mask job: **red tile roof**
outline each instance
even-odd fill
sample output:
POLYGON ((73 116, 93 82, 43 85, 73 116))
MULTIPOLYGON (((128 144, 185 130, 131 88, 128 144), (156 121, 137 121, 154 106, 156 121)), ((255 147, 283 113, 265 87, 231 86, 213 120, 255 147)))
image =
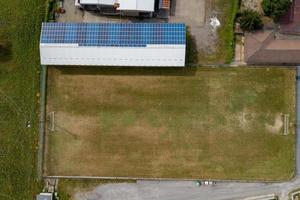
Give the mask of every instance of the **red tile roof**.
POLYGON ((162 0, 162 3, 161 8, 166 9, 170 9, 170 0, 162 0))

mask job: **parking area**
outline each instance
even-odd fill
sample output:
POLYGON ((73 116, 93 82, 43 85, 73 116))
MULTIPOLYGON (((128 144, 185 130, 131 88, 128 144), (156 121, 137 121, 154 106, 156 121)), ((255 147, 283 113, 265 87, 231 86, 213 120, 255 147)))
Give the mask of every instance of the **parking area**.
POLYGON ((205 22, 205 12, 206 4, 205 0, 179 0, 175 1, 172 1, 171 17, 170 17, 169 21, 172 22, 183 22, 192 27, 203 27, 203 26, 205 22))
POLYGON ((57 19, 58 22, 93 22, 97 23, 110 22, 144 22, 148 23, 155 22, 185 23, 189 27, 190 33, 195 40, 196 45, 199 50, 205 50, 210 51, 214 48, 216 41, 217 37, 216 33, 212 31, 211 27, 209 23, 209 18, 213 16, 211 11, 210 6, 212 0, 173 0, 171 5, 170 16, 168 20, 164 19, 152 18, 146 18, 142 19, 132 18, 117 16, 104 16, 94 12, 81 10, 75 7, 74 0, 64 0, 64 8, 66 11, 65 13, 60 15, 57 19))
POLYGON ((171 15, 168 22, 174 23, 178 22, 182 22, 186 24, 189 28, 190 34, 194 38, 196 45, 197 49, 206 52, 210 52, 214 51, 217 39, 217 32, 213 31, 210 25, 210 18, 214 16, 214 12, 211 8, 212 0, 176 0, 172 2, 171 15))

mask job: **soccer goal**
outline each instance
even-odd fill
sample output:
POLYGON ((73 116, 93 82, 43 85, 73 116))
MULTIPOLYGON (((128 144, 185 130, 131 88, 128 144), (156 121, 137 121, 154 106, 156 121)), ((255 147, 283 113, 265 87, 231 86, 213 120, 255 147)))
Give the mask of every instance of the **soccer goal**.
POLYGON ((283 116, 284 120, 284 134, 285 136, 289 134, 289 115, 288 114, 284 114, 283 116))
POLYGON ((49 122, 48 129, 53 132, 55 131, 55 112, 50 112, 48 116, 49 122))

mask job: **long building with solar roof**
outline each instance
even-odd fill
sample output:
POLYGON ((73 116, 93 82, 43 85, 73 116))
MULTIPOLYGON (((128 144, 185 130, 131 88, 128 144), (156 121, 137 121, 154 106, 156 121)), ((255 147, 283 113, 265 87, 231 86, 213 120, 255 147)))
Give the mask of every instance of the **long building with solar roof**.
POLYGON ((103 66, 167 66, 182 67, 185 65, 186 43, 186 28, 184 24, 158 23, 43 23, 42 28, 40 42, 40 57, 42 65, 80 65, 103 66))

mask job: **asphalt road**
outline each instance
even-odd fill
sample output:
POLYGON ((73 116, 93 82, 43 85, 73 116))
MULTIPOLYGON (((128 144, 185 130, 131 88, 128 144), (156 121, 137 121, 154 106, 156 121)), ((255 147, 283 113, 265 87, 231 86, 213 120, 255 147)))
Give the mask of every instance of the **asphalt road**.
POLYGON ((78 193, 74 196, 76 200, 241 200, 250 197, 272 194, 276 194, 283 200, 288 200, 288 195, 292 190, 300 188, 300 137, 298 137, 298 133, 300 133, 300 65, 297 69, 296 106, 297 113, 297 138, 296 145, 297 149, 296 154, 296 176, 292 181, 284 183, 249 183, 227 182, 217 182, 217 184, 213 186, 205 186, 197 187, 194 181, 161 181, 163 182, 155 181, 138 181, 137 184, 111 184, 100 186, 89 192, 78 193))
POLYGON ((220 182, 213 186, 207 186, 197 187, 194 182, 157 182, 141 181, 136 184, 112 184, 100 186, 90 192, 77 193, 75 197, 76 200, 145 200, 241 200, 250 197, 271 194, 279 195, 280 199, 287 200, 289 192, 299 187, 300 185, 300 180, 298 179, 288 183, 263 184, 265 183, 230 183, 220 182))

